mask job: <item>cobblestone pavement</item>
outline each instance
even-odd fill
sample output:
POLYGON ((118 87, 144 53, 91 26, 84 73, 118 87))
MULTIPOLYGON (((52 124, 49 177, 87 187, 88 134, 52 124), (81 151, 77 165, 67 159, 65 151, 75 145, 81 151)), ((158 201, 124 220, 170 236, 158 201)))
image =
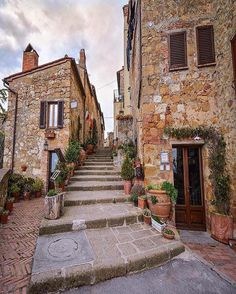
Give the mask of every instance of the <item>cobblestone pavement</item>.
POLYGON ((231 280, 236 283, 236 252, 227 245, 225 245, 212 239, 207 232, 181 231, 180 233, 181 239, 184 243, 190 249, 199 256, 209 263, 211 267, 213 267, 216 271, 221 273, 225 276, 231 280))
POLYGON ((9 222, 5 225, 0 225, 0 294, 26 294, 31 272, 32 260, 35 248, 36 241, 37 239, 39 226, 43 215, 43 198, 36 199, 33 199, 29 201, 21 201, 18 203, 14 203, 14 209, 12 213, 9 217, 9 222))

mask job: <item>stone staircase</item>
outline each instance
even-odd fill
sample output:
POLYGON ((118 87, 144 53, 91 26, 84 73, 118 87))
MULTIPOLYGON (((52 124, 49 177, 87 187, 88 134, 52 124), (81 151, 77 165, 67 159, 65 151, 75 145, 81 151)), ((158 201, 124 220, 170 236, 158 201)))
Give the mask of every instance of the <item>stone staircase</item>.
POLYGON ((123 192, 123 184, 118 171, 114 168, 109 149, 103 149, 88 158, 84 166, 79 168, 67 189, 65 200, 65 213, 59 220, 43 220, 41 225, 34 258, 31 280, 30 293, 46 293, 63 289, 92 284, 115 277, 122 276, 159 265, 182 252, 184 248, 181 242, 177 240, 171 241, 164 239, 161 234, 142 222, 142 210, 133 206, 123 192))

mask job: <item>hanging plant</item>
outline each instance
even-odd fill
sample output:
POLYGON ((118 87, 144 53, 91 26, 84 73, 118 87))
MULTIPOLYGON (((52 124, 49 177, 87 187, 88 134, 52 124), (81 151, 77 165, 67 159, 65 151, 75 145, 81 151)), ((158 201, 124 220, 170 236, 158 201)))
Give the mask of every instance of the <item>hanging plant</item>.
POLYGON ((197 137, 201 137, 206 143, 208 147, 209 151, 209 164, 210 174, 209 178, 211 182, 213 187, 214 197, 215 199, 211 202, 216 207, 218 212, 222 214, 229 215, 230 205, 230 180, 229 176, 226 172, 225 168, 226 164, 226 144, 222 135, 216 130, 212 127, 200 126, 196 128, 187 127, 179 128, 173 128, 169 127, 164 130, 164 133, 172 137, 179 139, 183 139, 197 137))

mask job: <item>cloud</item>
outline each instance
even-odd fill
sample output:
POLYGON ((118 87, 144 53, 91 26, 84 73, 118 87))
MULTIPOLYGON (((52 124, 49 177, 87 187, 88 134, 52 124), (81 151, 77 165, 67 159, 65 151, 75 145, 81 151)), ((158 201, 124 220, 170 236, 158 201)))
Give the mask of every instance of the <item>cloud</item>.
MULTIPOLYGON (((97 89, 110 82, 116 79, 116 71, 120 69, 123 64, 123 17, 122 6, 126 4, 128 0, 36 0, 32 1, 28 0, 0 0, 0 78, 12 74, 21 70, 22 53, 26 46, 30 42, 40 55, 40 64, 60 58, 67 54, 78 59, 80 49, 85 47, 87 58, 87 67, 90 75, 90 79, 97 89)), ((105 117, 113 117, 113 89, 117 87, 115 83, 96 91, 98 99, 101 104, 105 117)), ((106 118, 106 131, 111 131, 113 128, 113 120, 106 118)))

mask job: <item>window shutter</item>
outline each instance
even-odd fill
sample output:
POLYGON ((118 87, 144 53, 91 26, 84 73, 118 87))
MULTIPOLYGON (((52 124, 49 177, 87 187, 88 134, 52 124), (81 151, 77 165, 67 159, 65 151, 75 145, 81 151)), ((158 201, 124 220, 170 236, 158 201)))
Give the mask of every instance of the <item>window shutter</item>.
POLYGON ((177 32, 179 33, 174 33, 169 36, 169 55, 170 69, 174 69, 183 68, 187 67, 187 51, 186 36, 186 32, 177 32))
POLYGON ((46 127, 46 101, 41 101, 40 104, 40 122, 39 124, 41 129, 47 128, 46 127))
POLYGON ((205 65, 215 63, 215 57, 214 38, 214 34, 213 27, 212 25, 210 26, 206 26, 198 27, 196 31, 197 40, 198 58, 198 65, 205 65))
POLYGON ((58 128, 63 128, 64 112, 64 101, 59 101, 58 104, 58 128))

